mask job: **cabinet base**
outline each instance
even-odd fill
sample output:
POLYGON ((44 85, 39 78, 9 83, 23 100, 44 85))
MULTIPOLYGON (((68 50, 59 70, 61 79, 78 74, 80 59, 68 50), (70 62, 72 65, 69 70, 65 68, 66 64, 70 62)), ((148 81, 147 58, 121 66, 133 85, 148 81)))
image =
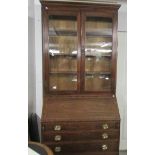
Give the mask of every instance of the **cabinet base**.
POLYGON ((55 155, 119 155, 119 152, 84 152, 82 153, 55 153, 55 155))

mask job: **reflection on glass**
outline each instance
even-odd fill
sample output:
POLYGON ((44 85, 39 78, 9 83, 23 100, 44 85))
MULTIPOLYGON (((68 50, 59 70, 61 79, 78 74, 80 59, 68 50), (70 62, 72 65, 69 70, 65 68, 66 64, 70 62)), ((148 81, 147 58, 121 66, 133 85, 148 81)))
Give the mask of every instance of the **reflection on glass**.
POLYGON ((63 55, 68 54, 78 54, 74 52, 77 51, 77 37, 73 36, 75 37, 71 36, 50 36, 49 39, 49 54, 54 55, 52 56, 56 55, 65 54, 63 55))
POLYGON ((52 91, 63 90, 77 90, 77 47, 77 20, 76 16, 68 16, 50 15, 49 18, 49 58, 50 64, 49 62, 50 86, 50 90, 52 91))
POLYGON ((110 62, 109 57, 102 57, 98 56, 96 57, 87 57, 85 60, 85 69, 86 73, 88 71, 103 72, 110 72, 111 67, 111 63, 110 62))
POLYGON ((86 28, 86 35, 90 33, 90 34, 94 34, 96 36, 100 36, 98 35, 102 36, 104 35, 107 36, 105 35, 109 36, 107 35, 111 36, 112 34, 112 20, 111 18, 99 17, 94 17, 88 16, 86 19, 86 24, 85 22, 86 28))
POLYGON ((85 90, 88 91, 110 91, 111 87, 111 79, 109 75, 105 75, 93 74, 89 75, 89 74, 85 76, 85 90))
POLYGON ((85 29, 86 33, 85 42, 85 90, 88 91, 107 91, 111 89, 111 74, 110 76, 111 70, 111 66, 112 46, 112 21, 110 18, 98 17, 88 17, 86 18, 85 29))
POLYGON ((53 56, 55 57, 51 57, 50 62, 50 72, 57 72, 55 71, 60 72, 64 71, 69 72, 76 72, 77 70, 77 62, 76 57, 65 56, 59 57, 53 56))
POLYGON ((67 75, 63 74, 57 75, 59 74, 54 74, 50 76, 50 90, 53 91, 58 91, 56 90, 62 91, 67 90, 69 91, 78 89, 77 88, 77 76, 75 75, 67 75))
POLYGON ((87 37, 86 39, 85 54, 87 56, 111 56, 112 52, 112 40, 111 38, 95 37, 87 37))
POLYGON ((54 15, 50 15, 49 18, 49 30, 55 30, 56 33, 58 29, 59 30, 65 30, 65 31, 67 30, 72 31, 77 30, 77 17, 75 16, 68 16, 54 15))

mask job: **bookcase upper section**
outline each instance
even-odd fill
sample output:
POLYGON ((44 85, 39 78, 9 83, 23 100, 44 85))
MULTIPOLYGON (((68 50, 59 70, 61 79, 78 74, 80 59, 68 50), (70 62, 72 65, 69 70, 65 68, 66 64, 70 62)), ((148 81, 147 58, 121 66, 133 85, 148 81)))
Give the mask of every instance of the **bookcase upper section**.
POLYGON ((95 4, 93 5, 85 3, 66 3, 41 1, 42 5, 43 34, 43 52, 44 84, 44 88, 46 93, 55 94, 101 94, 108 93, 115 94, 116 82, 116 69, 117 47, 117 12, 120 5, 108 5, 110 4, 103 5, 95 4), (90 5, 90 8, 85 6, 90 5))

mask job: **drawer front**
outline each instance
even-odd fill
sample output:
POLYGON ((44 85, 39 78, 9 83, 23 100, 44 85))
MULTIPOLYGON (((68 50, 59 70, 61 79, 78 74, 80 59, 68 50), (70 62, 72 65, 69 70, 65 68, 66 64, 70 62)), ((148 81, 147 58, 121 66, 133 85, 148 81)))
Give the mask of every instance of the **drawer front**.
POLYGON ((120 126, 119 121, 101 121, 97 122, 58 122, 46 123, 42 123, 42 131, 71 131, 88 130, 104 130, 115 129, 119 129, 120 126))
POLYGON ((55 153, 55 155, 119 155, 119 151, 115 152, 105 152, 101 151, 99 152, 87 152, 73 153, 55 153))
POLYGON ((67 132, 60 131, 56 132, 43 132, 42 135, 42 141, 48 142, 49 141, 53 142, 56 141, 54 142, 65 141, 74 141, 91 140, 101 140, 105 141, 103 140, 114 139, 118 139, 119 137, 119 130, 112 130, 108 131, 89 131, 85 132, 87 131, 69 132, 65 131, 67 132))
POLYGON ((109 141, 111 140, 103 142, 101 141, 94 141, 78 142, 74 142, 66 143, 68 142, 63 143, 59 142, 55 143, 44 143, 48 146, 56 153, 67 152, 69 153, 70 152, 74 153, 79 152, 83 152, 87 151, 88 152, 94 151, 111 152, 118 151, 119 149, 119 141, 117 140, 109 141))

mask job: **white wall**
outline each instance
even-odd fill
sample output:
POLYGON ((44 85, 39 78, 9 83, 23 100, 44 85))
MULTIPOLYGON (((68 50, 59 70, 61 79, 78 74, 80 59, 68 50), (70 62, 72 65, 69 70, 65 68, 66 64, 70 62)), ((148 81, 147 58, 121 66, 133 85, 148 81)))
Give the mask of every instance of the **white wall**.
POLYGON ((42 32, 41 15, 41 6, 39 2, 38 4, 38 0, 36 3, 35 1, 35 56, 36 60, 35 60, 36 82, 35 80, 36 84, 36 112, 41 119, 42 107, 43 103, 43 99, 42 82, 42 32), (37 3, 37 6, 36 4, 37 3))
POLYGON ((127 148, 127 7, 126 3, 122 3, 122 5, 118 13, 118 50, 117 69, 117 83, 116 92, 119 109, 121 118, 121 124, 120 143, 120 149, 122 150, 126 150, 127 148))
POLYGON ((42 40, 41 16, 41 6, 39 0, 29 0, 28 6, 29 12, 28 20, 29 24, 28 31, 28 40, 29 45, 28 58, 28 69, 29 71, 28 76, 29 80, 28 85, 28 103, 29 107, 28 108, 29 112, 29 116, 32 112, 37 113, 39 117, 41 117, 42 107, 42 40))
POLYGON ((34 39, 35 33, 35 25, 34 8, 34 2, 33 0, 29 0, 28 7, 28 113, 29 115, 34 112, 35 112, 36 107, 35 102, 36 95, 35 94, 36 85, 35 84, 36 77, 35 74, 35 37, 34 39))
POLYGON ((121 118, 121 136, 120 134, 121 139, 120 148, 122 149, 126 149, 127 147, 127 115, 127 95, 126 76, 127 71, 126 68, 126 50, 127 46, 126 43, 127 33, 125 32, 118 32, 118 49, 119 55, 118 53, 117 70, 117 92, 116 90, 118 105, 119 105, 119 109, 121 118))
MULTIPOLYGON (((30 41, 29 42, 30 46, 29 51, 29 96, 30 97, 29 102, 29 114, 32 110, 33 111, 37 113, 39 117, 41 117, 42 105, 43 105, 42 100, 42 41, 41 20, 41 6, 39 0, 34 0, 34 4, 32 8, 33 12, 33 18, 29 19, 30 23, 29 24, 30 28, 29 30, 30 38, 29 36, 30 41)), ((121 117, 121 132, 120 149, 123 150, 127 149, 127 118, 126 114, 127 112, 127 108, 126 79, 126 66, 127 46, 126 42, 127 38, 127 24, 126 20, 127 10, 126 2, 122 2, 121 0, 119 1, 123 4, 119 10, 118 21, 118 52, 117 73, 117 91, 116 91, 119 108, 121 117)))

